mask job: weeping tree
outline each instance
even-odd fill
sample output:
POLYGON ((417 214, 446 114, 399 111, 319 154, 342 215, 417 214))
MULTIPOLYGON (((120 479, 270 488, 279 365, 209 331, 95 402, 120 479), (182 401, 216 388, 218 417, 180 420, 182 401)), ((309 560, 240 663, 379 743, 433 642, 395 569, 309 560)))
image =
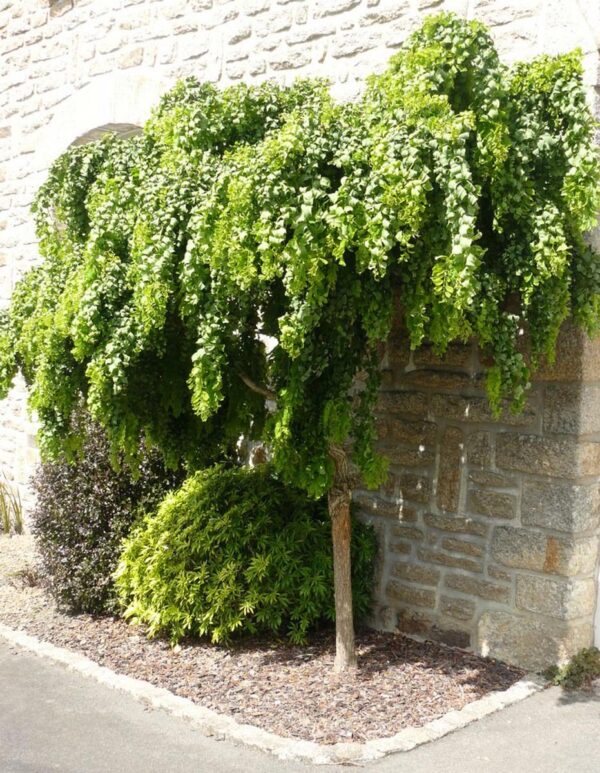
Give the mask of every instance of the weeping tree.
POLYGON ((594 122, 586 104, 579 53, 537 59, 509 68, 501 63, 484 25, 441 14, 426 20, 380 75, 370 78, 361 99, 345 105, 332 100, 325 81, 301 81, 287 88, 271 83, 220 90, 188 78, 166 95, 137 138, 109 138, 69 150, 55 162, 34 204, 42 263, 23 277, 0 324, 0 382, 6 393, 18 368, 30 386, 30 406, 39 419, 41 452, 51 458, 76 453, 81 443, 71 418, 81 401, 106 430, 114 450, 135 466, 141 434, 172 465, 185 462, 191 470, 229 452, 241 436, 263 438, 282 477, 315 497, 327 494, 332 525, 337 635, 336 670, 355 666, 349 556, 351 491, 358 479, 374 488, 386 478, 386 462, 376 453, 373 411, 379 384, 378 353, 390 330, 394 297, 400 296, 405 330, 413 349, 428 340, 441 355, 450 343, 476 337, 488 356, 487 390, 493 409, 522 407, 532 371, 543 356, 551 360, 559 327, 568 315, 591 333, 599 321, 600 262, 581 236, 595 224, 600 201, 598 156, 593 144, 594 122), (529 330, 530 352, 518 345, 523 328, 529 330))

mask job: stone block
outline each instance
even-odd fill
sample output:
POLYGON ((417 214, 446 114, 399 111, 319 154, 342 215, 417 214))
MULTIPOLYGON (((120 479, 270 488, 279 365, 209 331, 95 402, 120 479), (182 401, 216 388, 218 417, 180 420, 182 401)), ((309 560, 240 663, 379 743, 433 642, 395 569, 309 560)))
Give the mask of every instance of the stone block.
POLYGON ((487 432, 472 432, 468 434, 466 441, 466 456, 468 463, 482 467, 488 467, 492 465, 493 443, 491 434, 487 432))
POLYGON ((506 410, 497 418, 493 414, 487 398, 483 396, 448 395, 438 394, 432 394, 430 400, 430 408, 433 414, 441 419, 472 423, 493 423, 519 427, 531 427, 536 424, 538 413, 535 405, 528 403, 520 414, 514 414, 506 410))
POLYGON ((440 611, 445 615, 452 618, 463 621, 470 621, 474 615, 476 606, 474 602, 466 599, 458 598, 454 598, 442 595, 440 601, 440 611))
POLYGON ((372 515, 400 521, 414 523, 417 519, 417 514, 416 510, 405 503, 401 498, 397 500, 391 501, 384 499, 371 492, 358 491, 353 493, 353 503, 355 507, 372 515))
POLYGON ((309 64, 311 57, 309 53, 302 50, 291 51, 287 50, 284 50, 271 58, 270 63, 271 68, 276 71, 292 70, 300 68, 309 64))
POLYGON ((431 495, 431 481, 427 475, 421 475, 413 473, 404 473, 397 471, 392 471, 383 487, 383 491, 389 496, 393 496, 400 500, 408 500, 413 502, 425 504, 429 502, 431 495))
POLYGON ((405 385, 412 388, 434 390, 437 392, 468 391, 475 391, 481 388, 481 384, 465 373, 439 369, 424 369, 418 368, 405 373, 402 379, 405 385))
POLYGON ((416 366, 420 367, 432 365, 437 366, 460 368, 466 370, 470 370, 473 352, 473 344, 451 344, 443 355, 438 355, 431 344, 424 344, 413 352, 413 360, 416 366))
POLYGON ((404 468, 423 468, 432 467, 435 461, 435 446, 407 447, 385 443, 378 443, 376 447, 378 453, 385 457, 392 464, 404 468))
POLYGON ((392 568, 391 572, 393 576, 402 580, 427 585, 437 585, 440 578, 440 571, 433 568, 419 565, 414 563, 403 562, 395 564, 392 568))
POLYGON ((552 365, 544 362, 535 375, 535 381, 588 382, 597 380, 600 373, 600 339, 590 339, 570 322, 566 322, 562 327, 557 341, 556 352, 556 362, 552 365))
POLYGON ((314 5, 313 13, 315 18, 318 18, 345 12, 350 10, 360 4, 361 0, 318 0, 314 5))
POLYGON ((438 430, 437 425, 431 422, 403 419, 392 416, 384 415, 380 415, 377 419, 377 427, 378 437, 381 441, 408 446, 423 446, 427 447, 435 444, 438 430))
POLYGON ((391 528, 391 533, 393 537, 409 540, 423 540, 424 534, 422 530, 413 526, 402 524, 394 524, 391 528))
POLYGON ((401 603, 420 607, 431 608, 435 607, 435 592, 431 590, 420 589, 391 580, 386 587, 386 594, 388 598, 401 603))
POLYGON ((469 572, 482 573, 482 567, 481 563, 470 558, 454 556, 438 551, 426 548, 418 548, 417 555, 420 560, 426 563, 433 563, 452 568, 459 568, 469 572))
POLYGON ((449 427, 444 432, 440 445, 439 473, 437 483, 436 498, 438 506, 444 510, 453 512, 457 511, 459 502, 462 461, 463 441, 463 433, 459 428, 449 427))
POLYGON ((496 438, 496 463, 499 468, 530 473, 568 478, 596 475, 600 472, 600 443, 581 441, 569 436, 547 437, 525 434, 515 434, 507 432, 498 434, 496 438))
POLYGON ((409 555, 412 551, 412 542, 403 540, 398 540, 390 543, 388 547, 389 551, 393 554, 409 555))
POLYGON ((493 565, 488 565, 486 570, 489 577, 500 581, 507 582, 512 582, 512 575, 508 572, 493 565))
POLYGON ((472 596, 492 601, 503 603, 509 603, 510 599, 510 588, 506 586, 496 584, 485 580, 457 574, 448 574, 445 578, 445 587, 472 596))
POLYGON ((503 660, 530 670, 539 671, 568 658, 584 647, 590 646, 592 642, 592 626, 588 623, 562 621, 496 610, 487 610, 481 616, 478 623, 477 640, 476 645, 481 654, 503 660))
POLYGON ((487 525, 471 518, 454 515, 441 515, 432 513, 428 513, 424 515, 424 523, 431 528, 439 529, 444 531, 469 534, 477 536, 485 536, 489 530, 487 525))
POLYGON ((470 470, 468 477, 470 482, 478 486, 502 489, 515 488, 517 485, 515 478, 508 475, 487 470, 470 470))
POLYGON ((544 391, 543 427, 545 432, 572 434, 576 435, 600 432, 600 384, 547 384, 544 391))
POLYGON ((144 51, 143 47, 139 47, 123 52, 118 58, 118 68, 125 69, 141 65, 142 61, 143 61, 144 51))
POLYGON ((522 487, 521 518, 523 525, 531 525, 564 532, 583 532, 597 529, 600 518, 600 490, 597 484, 581 485, 565 482, 546 482, 525 480, 522 487))
POLYGON ((417 417, 427 418, 429 414, 429 410, 428 403, 429 397, 426 393, 415 391, 401 390, 397 390, 392 392, 380 392, 377 407, 377 412, 407 415, 417 417))
POLYGON ((566 576, 593 573, 596 564, 598 544, 596 537, 578 540, 562 538, 529 529, 499 526, 494 529, 491 544, 491 555, 496 562, 506 567, 535 571, 566 576))
POLYGON ((481 489, 475 489, 470 491, 467 500, 467 509, 490 518, 508 519, 512 519, 516 516, 517 501, 515 496, 511 494, 481 489))
POLYGON ((566 580, 554 579, 532 575, 516 575, 516 606, 523 610, 550 616, 564 620, 593 615, 596 601, 596 584, 594 580, 566 580))
POLYGON ((485 549, 483 545, 454 538, 447 538, 442 540, 441 545, 443 549, 453 552, 458 552, 468 556, 481 557, 485 554, 485 549))

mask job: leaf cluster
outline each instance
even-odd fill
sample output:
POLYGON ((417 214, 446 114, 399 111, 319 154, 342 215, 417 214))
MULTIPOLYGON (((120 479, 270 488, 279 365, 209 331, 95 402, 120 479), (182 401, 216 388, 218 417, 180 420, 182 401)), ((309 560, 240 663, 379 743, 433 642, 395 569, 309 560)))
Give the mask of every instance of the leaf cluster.
MULTIPOLYGON (((310 629, 335 617, 333 590, 333 562, 330 539, 330 522, 325 502, 308 500, 304 492, 281 484, 267 464, 247 469, 216 466, 193 474, 178 491, 168 494, 156 513, 147 517, 127 540, 114 578, 126 619, 145 624, 150 637, 165 632, 174 643, 186 635, 208 637, 215 643, 225 643, 238 634, 284 633, 294 642, 303 643, 310 629)), ((376 540, 372 527, 355 521, 352 538, 354 613, 363 618, 370 606, 376 540)))
POLYGON ((371 77, 361 100, 348 104, 335 103, 323 81, 298 81, 287 88, 270 83, 219 90, 189 78, 164 97, 138 138, 110 138, 68 151, 55 163, 34 204, 43 265, 29 272, 15 290, 10 310, 0 321, 0 383, 5 393, 19 367, 31 386, 30 403, 41 421, 41 451, 52 458, 78 445, 70 417, 81 398, 117 448, 135 461, 140 433, 174 465, 184 460, 194 469, 229 453, 240 436, 265 438, 272 450, 274 464, 287 479, 318 497, 331 485, 333 470, 327 448, 351 438, 353 460, 369 484, 376 485, 385 475, 385 463, 374 451, 373 407, 379 382, 378 347, 389 335, 394 292, 398 292, 412 348, 431 341, 439 354, 452 342, 476 336, 489 357, 488 394, 495 410, 509 397, 516 411, 523 405, 532 370, 542 357, 552 358, 558 329, 568 315, 592 333, 599 322, 599 260, 581 235, 595 224, 600 201, 600 166, 594 142, 595 124, 586 103, 579 52, 506 67, 483 24, 443 14, 427 19, 380 75, 371 77), (276 406, 247 386, 249 379, 276 393, 276 406), (522 331, 530 332, 531 354, 522 352, 522 331))

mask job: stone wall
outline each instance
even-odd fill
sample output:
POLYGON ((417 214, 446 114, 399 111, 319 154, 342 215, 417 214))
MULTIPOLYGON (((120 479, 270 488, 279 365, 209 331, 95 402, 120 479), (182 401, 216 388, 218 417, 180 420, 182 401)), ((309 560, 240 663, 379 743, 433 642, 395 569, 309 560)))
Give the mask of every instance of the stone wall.
MULTIPOLYGON (((552 660, 591 639, 598 461, 594 433, 599 410, 598 387, 591 382, 597 359, 595 348, 570 335, 557 369, 537 386, 525 414, 494 423, 482 395, 477 354, 469 349, 454 350, 442 366, 427 351, 409 360, 399 340, 391 347, 381 407, 382 443, 393 458, 393 473, 388 488, 367 504, 364 492, 356 497, 365 515, 376 520, 385 548, 380 566, 377 623, 421 630, 522 662, 538 647, 552 660)), ((222 84, 315 75, 331 78, 336 96, 349 99, 358 93, 367 74, 380 70, 426 13, 450 10, 487 22, 506 61, 579 47, 584 51, 585 77, 592 101, 598 100, 600 27, 600 5, 586 0, 23 0, 0 0, 0 302, 7 303, 16 280, 38 259, 29 205, 51 161, 73 142, 89 139, 108 129, 128 131, 142 124, 160 95, 181 76, 192 75, 222 84)), ((29 503, 28 479, 37 458, 33 424, 27 417, 21 383, 0 406, 0 471, 15 480, 29 503)))
POLYGON ((441 362, 429 349, 410 354, 399 331, 390 341, 384 362, 384 384, 379 403, 379 446, 392 462, 388 483, 376 495, 360 490, 353 496, 359 513, 376 526, 382 547, 377 575, 375 624, 422 634, 535 668, 548 665, 593 642, 600 505, 600 341, 592 342, 567 326, 561 334, 557 364, 540 372, 523 412, 516 416, 507 411, 498 419, 493 418, 483 390, 483 372, 476 345, 454 347, 441 362))

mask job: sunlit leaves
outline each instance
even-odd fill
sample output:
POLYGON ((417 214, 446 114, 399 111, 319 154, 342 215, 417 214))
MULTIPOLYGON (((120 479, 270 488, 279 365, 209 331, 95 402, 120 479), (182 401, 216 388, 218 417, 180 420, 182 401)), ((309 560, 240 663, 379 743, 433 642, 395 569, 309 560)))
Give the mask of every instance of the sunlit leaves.
POLYGON ((430 341, 441 354, 451 342, 476 335, 492 361, 487 390, 495 409, 508 397, 518 409, 523 403, 531 372, 543 355, 551 358, 559 327, 569 313, 591 333, 598 325, 599 257, 583 242, 582 233, 594 225, 600 202, 600 167, 594 141, 595 123, 586 104, 579 53, 537 59, 509 68, 501 63, 486 28, 444 13, 427 19, 380 75, 371 77, 362 99, 346 105, 334 102, 324 81, 301 80, 286 88, 272 83, 221 89, 188 78, 165 95, 138 138, 111 138, 66 152, 55 164, 34 205, 43 265, 26 276, 16 289, 11 308, 0 320, 0 380, 5 391, 19 367, 31 383, 31 404, 40 417, 43 453, 58 456, 69 444, 70 411, 82 396, 116 448, 135 458, 140 433, 172 462, 186 460, 192 468, 231 452, 240 435, 265 437, 280 473, 316 496, 332 483, 328 444, 351 439, 353 460, 372 486, 383 479, 386 464, 374 452, 373 408, 378 390, 378 345, 389 336, 393 291, 398 294, 411 347, 430 341), (247 386, 249 380, 277 394, 270 403, 247 386), (530 355, 520 351, 522 330, 529 329, 530 355), (359 372, 365 388, 355 390, 359 372))

